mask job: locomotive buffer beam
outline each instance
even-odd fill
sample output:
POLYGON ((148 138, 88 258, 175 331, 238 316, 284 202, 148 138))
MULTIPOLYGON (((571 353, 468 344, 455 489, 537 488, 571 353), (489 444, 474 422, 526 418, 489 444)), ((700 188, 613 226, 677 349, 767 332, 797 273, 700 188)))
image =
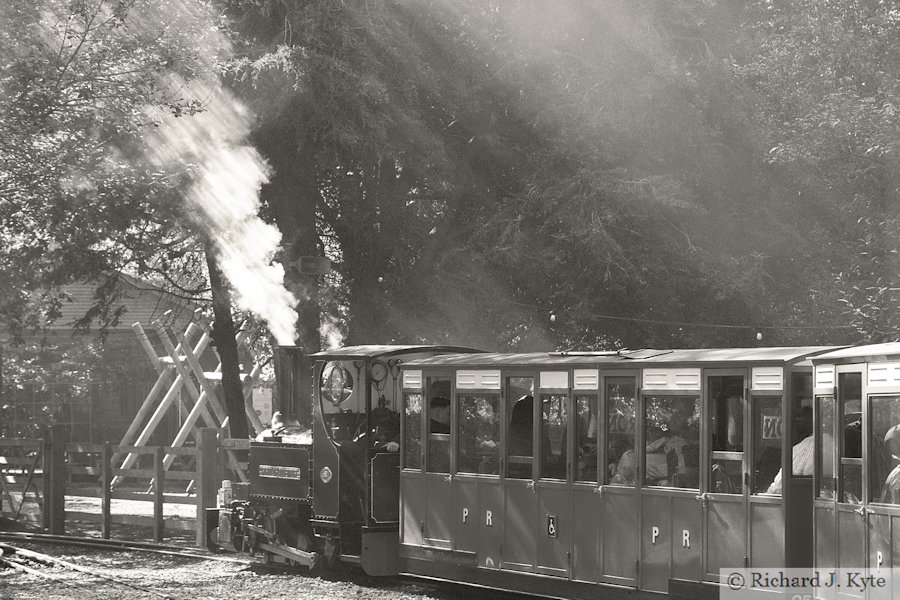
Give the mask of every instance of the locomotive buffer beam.
POLYGON ((280 545, 281 544, 260 543, 259 548, 265 551, 273 553, 298 563, 311 569, 315 567, 318 561, 319 555, 313 552, 307 552, 280 545))

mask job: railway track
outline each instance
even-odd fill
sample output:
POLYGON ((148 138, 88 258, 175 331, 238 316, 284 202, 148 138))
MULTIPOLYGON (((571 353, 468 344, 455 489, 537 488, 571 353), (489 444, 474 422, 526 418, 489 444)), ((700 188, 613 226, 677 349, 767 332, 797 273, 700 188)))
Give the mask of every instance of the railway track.
MULTIPOLYGON (((104 574, 102 569, 87 566, 59 558, 23 547, 44 544, 55 546, 69 546, 105 552, 132 551, 197 560, 219 561, 247 567, 254 573, 248 580, 292 581, 295 574, 298 580, 289 586, 295 590, 302 580, 310 575, 308 571, 260 561, 200 553, 175 546, 138 542, 129 542, 44 534, 0 532, 0 568, 14 569, 45 581, 61 590, 68 588, 72 590, 71 597, 85 596, 75 590, 87 590, 102 586, 106 591, 97 597, 113 597, 136 596, 161 599, 186 600, 188 596, 163 591, 150 585, 135 583, 132 574, 117 568, 104 574), (117 577, 107 574, 117 571, 117 577)), ((340 592, 347 583, 357 586, 370 597, 385 600, 412 596, 437 600, 454 600, 463 596, 470 600, 519 600, 525 596, 502 591, 467 587, 448 581, 403 577, 380 578, 368 576, 355 569, 318 573, 314 576, 319 585, 335 585, 340 592)), ((142 568, 140 561, 135 561, 135 568, 142 568)), ((204 594, 209 593, 205 585, 201 588, 204 594)))
POLYGON ((177 546, 172 546, 145 542, 112 540, 71 536, 24 532, 0 532, 0 541, 15 542, 48 543, 59 545, 64 545, 86 547, 108 550, 136 551, 214 561, 231 562, 248 565, 255 562, 250 560, 196 552, 177 546))
POLYGON ((14 569, 28 574, 73 588, 82 588, 89 585, 106 584, 127 588, 167 600, 179 600, 175 597, 150 587, 143 586, 104 574, 98 570, 79 565, 50 555, 5 543, 0 543, 0 566, 14 569))

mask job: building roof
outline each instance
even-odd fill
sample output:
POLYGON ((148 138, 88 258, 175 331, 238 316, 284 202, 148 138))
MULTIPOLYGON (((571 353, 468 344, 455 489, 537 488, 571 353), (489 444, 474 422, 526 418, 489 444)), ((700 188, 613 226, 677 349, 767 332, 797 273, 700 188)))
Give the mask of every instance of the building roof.
MULTIPOLYGON (((116 285, 121 296, 113 303, 111 310, 115 311, 121 307, 123 311, 117 324, 108 328, 114 330, 130 330, 133 323, 139 322, 145 325, 157 320, 167 323, 185 324, 192 320, 199 305, 191 300, 177 296, 163 289, 131 276, 119 273, 116 279, 116 285)), ((64 330, 73 329, 78 321, 84 317, 95 302, 95 292, 101 281, 68 284, 61 287, 64 296, 60 309, 61 314, 49 327, 53 330, 64 330)), ((92 320, 91 327, 100 326, 96 320, 92 320)))

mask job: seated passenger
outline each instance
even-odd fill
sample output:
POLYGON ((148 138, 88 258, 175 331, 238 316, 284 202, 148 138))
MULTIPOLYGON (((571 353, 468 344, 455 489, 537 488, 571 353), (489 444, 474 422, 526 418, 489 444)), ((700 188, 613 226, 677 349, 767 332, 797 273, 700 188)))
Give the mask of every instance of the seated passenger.
POLYGON ((699 481, 699 450, 695 444, 689 444, 687 440, 676 432, 672 430, 665 432, 658 428, 652 428, 648 434, 652 440, 647 446, 647 476, 645 480, 651 485, 658 485, 680 487, 698 487, 699 481), (651 457, 663 456, 664 474, 656 483, 649 483, 654 478, 651 457))
MULTIPOLYGON (((668 485, 667 481, 668 469, 666 455, 662 452, 655 451, 646 453, 646 463, 645 485, 668 485)), ((634 450, 626 450, 617 464, 614 468, 614 473, 609 483, 624 485, 634 485, 636 475, 636 458, 634 450)))
POLYGON ((886 433, 884 439, 884 443, 886 448, 890 454, 893 461, 897 463, 887 476, 884 483, 881 496, 881 502, 892 504, 900 504, 900 423, 890 428, 886 433))
MULTIPOLYGON (((813 477, 814 472, 815 442, 815 435, 810 435, 794 445, 792 452, 792 475, 797 476, 813 477)), ((782 471, 780 468, 772 483, 765 493, 772 494, 782 494, 783 478, 782 471)), ((830 440, 831 436, 825 436, 830 440)))

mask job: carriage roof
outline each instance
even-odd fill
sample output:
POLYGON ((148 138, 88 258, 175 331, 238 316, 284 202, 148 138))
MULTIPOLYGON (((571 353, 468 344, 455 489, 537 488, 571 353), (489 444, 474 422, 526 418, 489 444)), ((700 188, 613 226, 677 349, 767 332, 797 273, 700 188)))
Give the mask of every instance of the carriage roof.
POLYGON ((823 364, 883 361, 900 361, 900 342, 885 343, 855 346, 841 348, 814 357, 813 363, 817 365, 823 364))
POLYGON ((793 364, 812 356, 833 350, 834 346, 807 346, 797 347, 733 348, 715 349, 647 349, 600 352, 505 353, 447 354, 410 361, 403 366, 410 368, 446 367, 457 368, 516 368, 598 366, 609 368, 626 368, 638 366, 689 364, 708 366, 746 363, 765 364, 793 364))

